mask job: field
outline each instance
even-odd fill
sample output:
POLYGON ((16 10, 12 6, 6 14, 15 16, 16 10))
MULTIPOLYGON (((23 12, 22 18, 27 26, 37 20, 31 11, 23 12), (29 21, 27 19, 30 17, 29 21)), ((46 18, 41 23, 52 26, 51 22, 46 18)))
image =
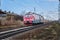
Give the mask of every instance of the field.
MULTIPOLYGON (((39 34, 35 33, 37 34, 32 36, 30 35, 32 37, 24 38, 24 40, 60 40, 60 24, 57 22, 53 22, 51 26, 50 24, 48 28, 44 28, 40 30, 42 32, 39 32, 39 34)), ((19 35, 18 37, 17 37, 14 39, 11 40, 20 40, 19 36, 20 37, 19 35)), ((37 32, 38 32, 38 31, 37 30, 37 32)), ((21 38, 21 40, 22 40, 22 39, 21 38)))
MULTIPOLYGON (((52 22, 51 25, 50 25, 46 28, 41 29, 40 32, 38 31, 37 30, 38 34, 36 32, 35 35, 31 35, 33 36, 26 34, 29 36, 27 38, 24 36, 25 37, 24 40, 60 40, 60 23, 56 22, 52 22)), ((18 28, 20 27, 16 27, 14 24, 12 28, 12 26, 6 27, 8 26, 1 27, 0 29, 3 28, 7 29, 8 31, 10 27, 12 30, 14 28, 18 28)), ((20 40, 20 36, 18 34, 18 37, 10 39, 13 40, 20 40)), ((33 32, 34 34, 34 31, 33 32)), ((22 39, 21 38, 21 40, 22 40, 22 39)))

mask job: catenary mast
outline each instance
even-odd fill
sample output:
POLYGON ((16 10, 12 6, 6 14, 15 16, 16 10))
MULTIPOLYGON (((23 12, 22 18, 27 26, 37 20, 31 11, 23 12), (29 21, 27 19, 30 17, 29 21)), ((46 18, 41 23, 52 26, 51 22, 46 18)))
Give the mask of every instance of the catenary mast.
POLYGON ((60 24, 60 0, 59 1, 58 12, 59 22, 60 24))

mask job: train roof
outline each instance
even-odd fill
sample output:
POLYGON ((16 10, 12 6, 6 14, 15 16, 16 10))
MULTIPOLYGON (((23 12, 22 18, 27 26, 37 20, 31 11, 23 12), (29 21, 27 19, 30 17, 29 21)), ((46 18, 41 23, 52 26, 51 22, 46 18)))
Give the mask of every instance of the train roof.
POLYGON ((24 15, 32 15, 33 14, 38 15, 42 17, 43 17, 43 16, 34 12, 29 12, 24 15))

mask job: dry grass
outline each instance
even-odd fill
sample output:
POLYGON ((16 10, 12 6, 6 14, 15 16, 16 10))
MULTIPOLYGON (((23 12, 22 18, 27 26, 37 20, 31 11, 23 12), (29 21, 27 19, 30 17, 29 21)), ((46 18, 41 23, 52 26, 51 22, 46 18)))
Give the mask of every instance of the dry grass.
MULTIPOLYGON (((40 32, 38 30, 36 33, 34 31, 32 32, 36 34, 33 35, 32 36, 30 39, 29 37, 24 39, 23 40, 53 40, 57 39, 57 38, 59 34, 58 33, 60 32, 58 32, 60 29, 60 24, 55 22, 53 22, 51 26, 50 24, 48 28, 44 28, 40 30, 40 32), (37 32, 38 32, 39 32, 38 35, 37 32), (58 30, 57 31, 57 29, 58 29, 58 30)), ((13 40, 21 40, 23 39, 20 39, 20 36, 18 36, 18 37, 13 40)), ((25 34, 24 38, 26 36, 25 34)), ((30 34, 29 36, 31 36, 30 34)))
POLYGON ((7 25, 0 25, 0 31, 2 31, 14 29, 18 28, 23 27, 25 26, 22 21, 18 20, 19 21, 16 21, 12 23, 10 22, 11 23, 7 23, 7 25))
MULTIPOLYGON (((57 22, 53 22, 52 25, 49 25, 49 27, 48 28, 43 28, 43 29, 41 29, 43 31, 38 34, 38 35, 33 35, 33 37, 31 38, 30 39, 29 38, 26 38, 25 40, 28 40, 29 39, 29 40, 56 40, 57 39, 58 40, 59 37, 60 37, 60 24, 57 22)), ((20 39, 17 39, 17 40, 20 40, 20 39)), ((17 38, 19 38, 18 36, 17 38)), ((19 21, 18 22, 19 22, 19 21)), ((24 36, 25 37, 25 36, 24 36)), ((15 39, 16 40, 16 39, 15 39)), ((22 40, 22 39, 21 39, 22 40)))

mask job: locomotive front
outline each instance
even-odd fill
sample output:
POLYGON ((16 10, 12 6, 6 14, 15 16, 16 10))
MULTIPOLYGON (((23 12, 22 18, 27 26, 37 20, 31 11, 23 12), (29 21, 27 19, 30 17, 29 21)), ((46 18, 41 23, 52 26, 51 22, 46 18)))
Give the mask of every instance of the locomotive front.
POLYGON ((26 16, 25 14, 23 18, 24 24, 28 25, 32 25, 34 19, 35 19, 33 15, 31 14, 26 14, 26 16))

